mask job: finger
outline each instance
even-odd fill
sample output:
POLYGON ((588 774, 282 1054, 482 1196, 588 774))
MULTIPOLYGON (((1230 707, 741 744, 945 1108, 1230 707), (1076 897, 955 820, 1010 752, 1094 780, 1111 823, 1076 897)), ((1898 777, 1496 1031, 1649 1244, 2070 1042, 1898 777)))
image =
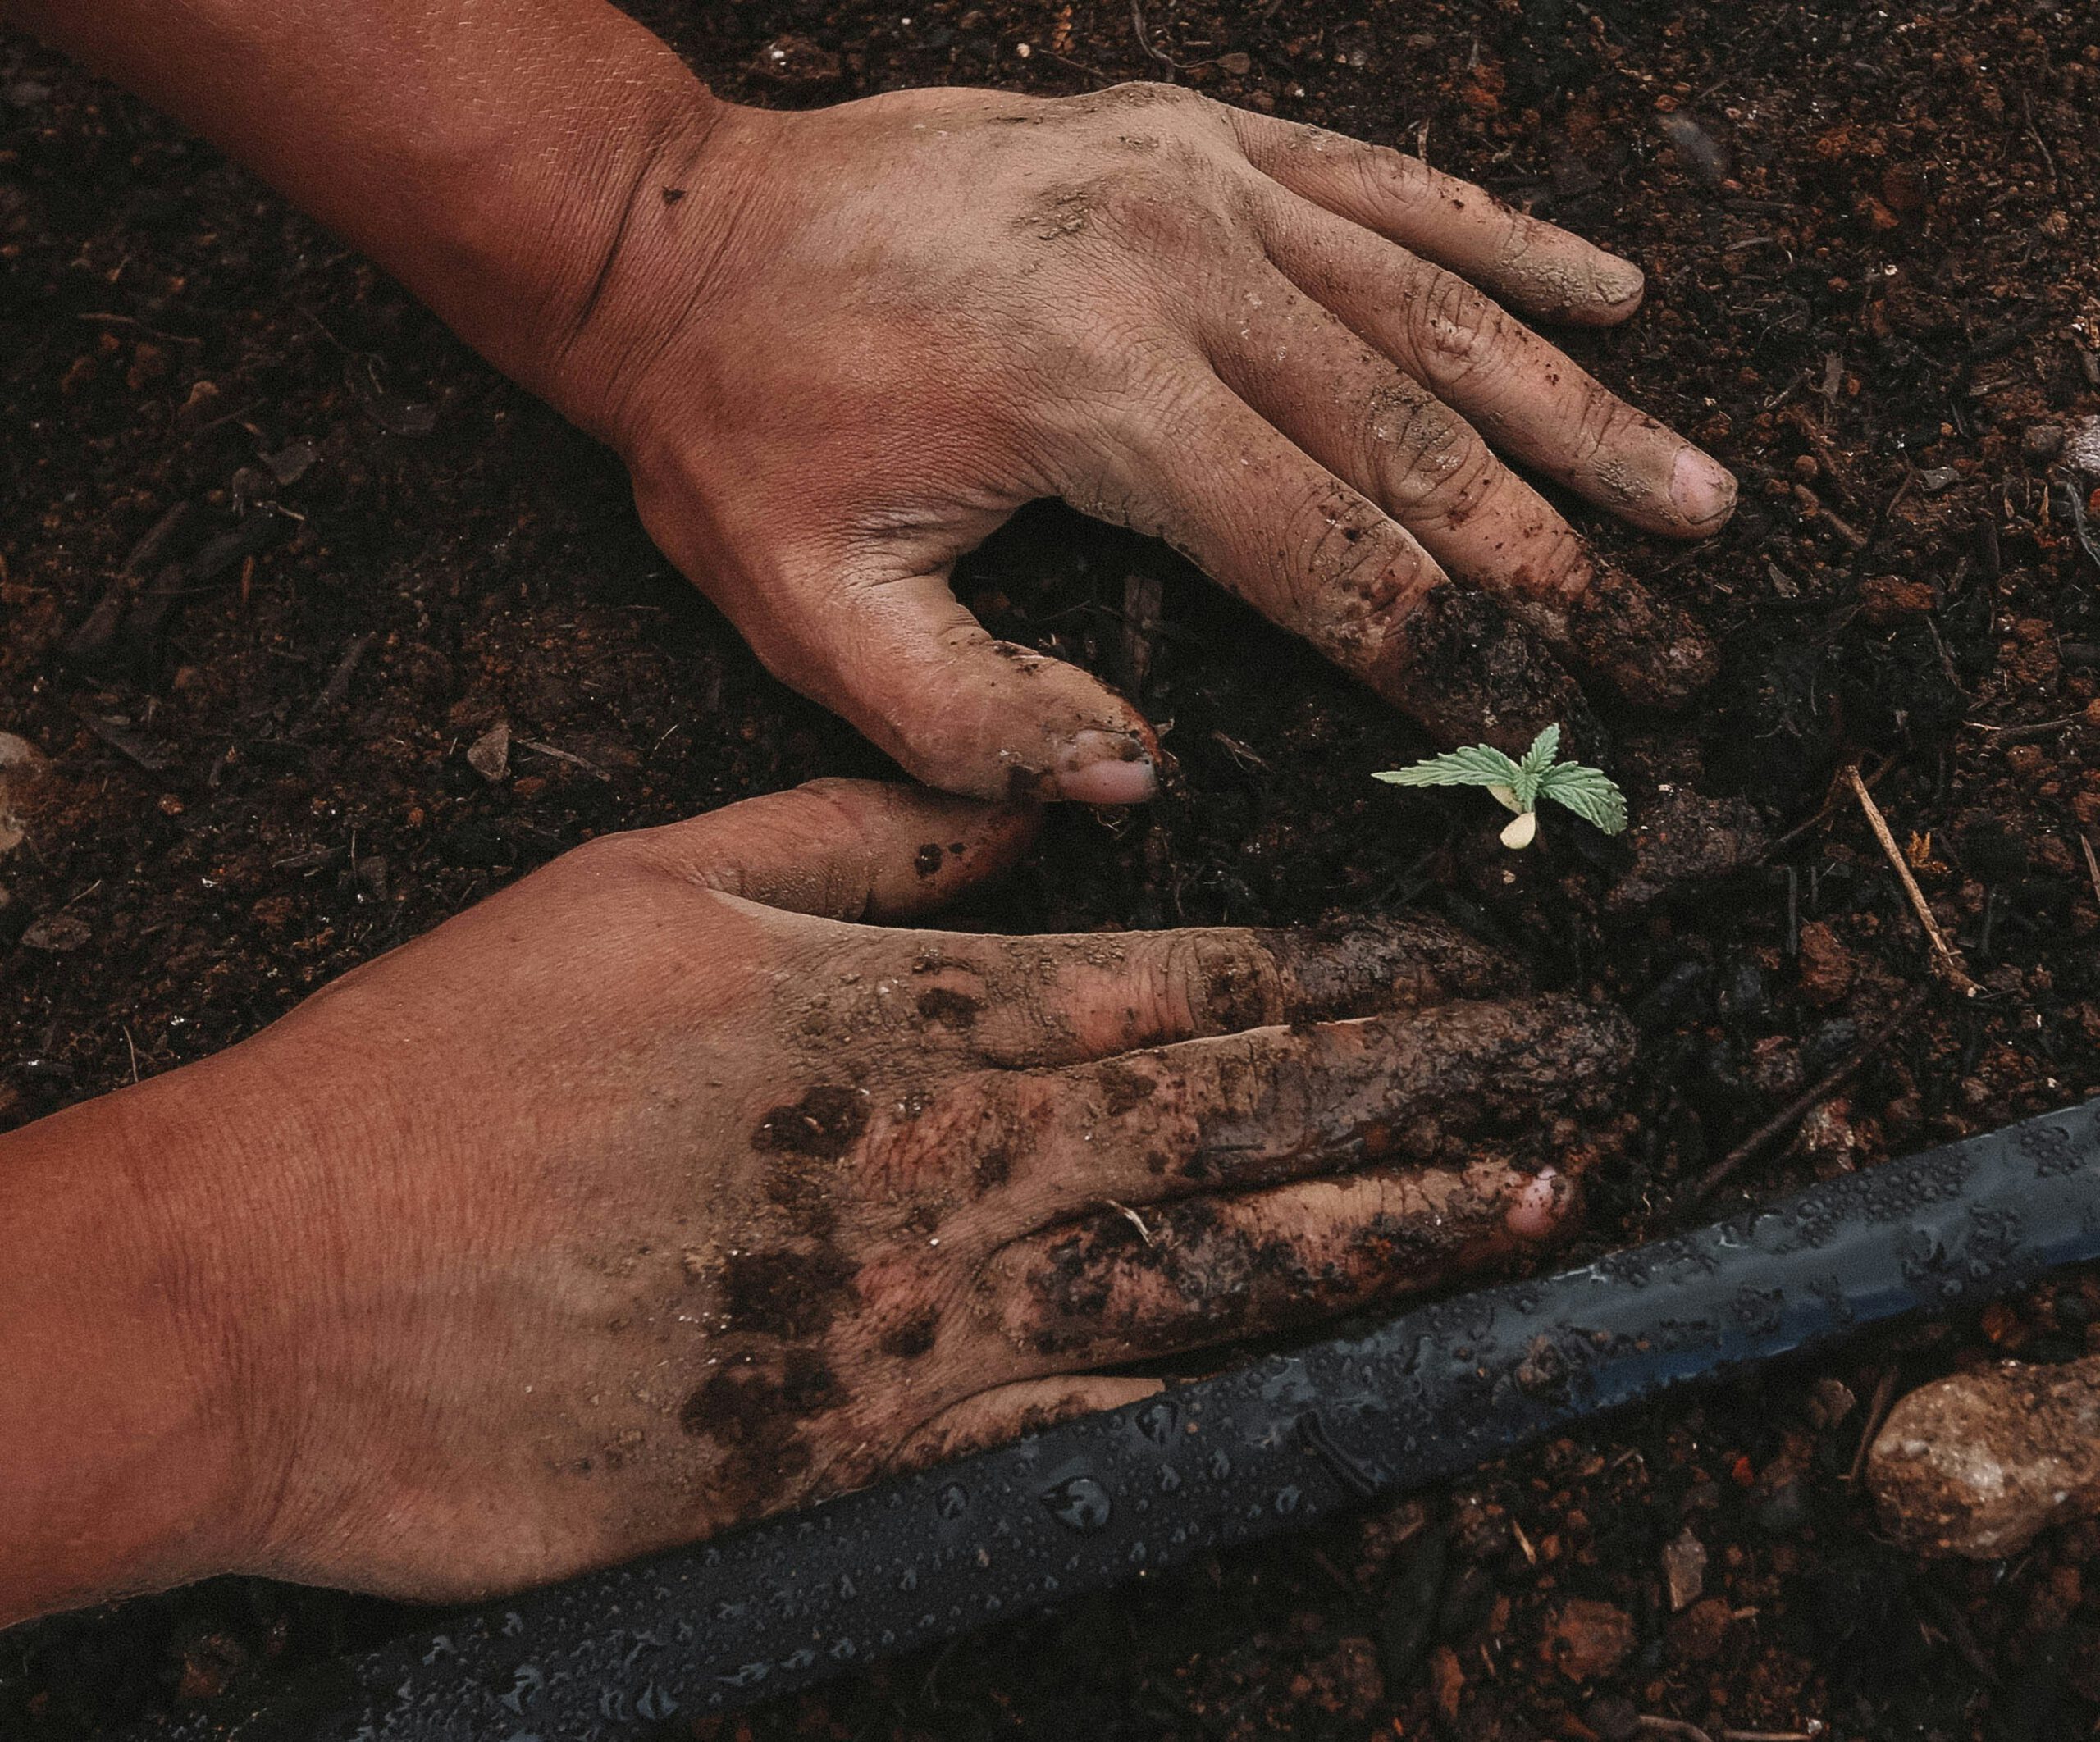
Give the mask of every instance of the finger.
POLYGON ((1426 388, 1468 418, 1495 445, 1637 526, 1677 538, 1705 536, 1720 527, 1737 499, 1734 478, 1702 450, 1614 395, 1567 357, 1459 277, 1305 201, 1285 197, 1264 203, 1260 226, 1269 256, 1287 276, 1426 388))
POLYGON ((1468 422, 1349 330, 1340 318, 1276 271, 1220 314, 1209 335, 1214 366, 1226 382, 1308 454, 1379 503, 1455 578, 1480 586, 1514 618, 1636 701, 1651 705, 1679 705, 1713 677, 1714 650, 1682 613, 1668 609, 1618 568, 1599 563, 1586 541, 1528 485, 1501 463, 1468 422))
POLYGON ((1160 932, 1004 938, 915 933, 894 980, 906 987, 913 1019, 936 1044, 951 1045, 979 1064, 1035 1068, 1102 1059, 1135 1048, 1267 1026, 1417 1009, 1456 997, 1477 998, 1520 990, 1524 977, 1515 964, 1441 923, 1412 918, 1367 922, 1333 932, 1211 928, 1160 932))
POLYGON ((973 885, 1007 869, 1034 838, 1037 815, 1026 807, 994 805, 897 783, 827 778, 623 838, 659 867, 703 887, 780 909, 844 920, 897 919, 935 910, 973 885))
POLYGON ((756 607, 732 602, 731 613, 770 669, 806 694, 843 715, 918 779, 946 790, 988 799, 1060 799, 1115 805, 1144 801, 1156 790, 1157 741, 1142 715, 1100 681, 1067 664, 993 637, 954 596, 943 574, 854 573, 843 566, 805 559, 756 607))
POLYGON ((1638 267, 1557 226, 1532 218, 1478 187, 1440 173, 1414 157, 1317 128, 1232 109, 1230 112, 1243 151, 1258 170, 1303 198, 1374 234, 1430 258, 1530 315, 1586 325, 1613 324, 1630 316, 1640 305, 1645 281, 1638 267))
POLYGON ((1287 1327, 1453 1284, 1558 1232, 1573 1212, 1573 1180, 1556 1172, 1529 1173, 1499 1160, 1480 1160, 1462 1168, 1377 1169, 1345 1179, 1311 1180, 1241 1196, 1198 1197, 1146 1210, 1108 1211, 1002 1248, 981 1275, 988 1313, 1011 1345, 1043 1357, 1096 1364, 1149 1357, 1287 1327))
POLYGON ((1595 741, 1595 721, 1579 690, 1536 635, 1515 624, 1474 589, 1455 586, 1413 535, 1358 491, 1304 453, 1198 363, 1166 393, 1134 395, 1143 416, 1107 444, 1117 457, 1093 477, 1066 481, 1066 499, 1082 509, 1162 536, 1217 580, 1416 718, 1446 743, 1485 740, 1518 754, 1545 725, 1559 722, 1572 740, 1595 741))
POLYGON ((1076 1417, 1117 1408, 1153 1395, 1165 1389, 1162 1380, 1094 1375, 1072 1375, 1002 1384, 966 1399, 938 1415, 910 1436, 891 1464, 892 1471, 912 1471, 999 1446, 1076 1417))
POLYGON ((1622 1017, 1564 996, 1450 1004, 1418 1014, 1273 1028, 1181 1042, 1064 1069, 976 1076, 923 1113, 913 1142, 924 1153, 943 1148, 960 1159, 998 1153, 1001 1165, 984 1194, 1001 1199, 993 1215, 1041 1224, 1114 1202, 1134 1206, 1228 1188, 1239 1189, 1399 1159, 1427 1163, 1463 1156, 1479 1131, 1513 1129, 1537 1138, 1550 1110, 1600 1106, 1632 1057, 1631 1031, 1622 1017))

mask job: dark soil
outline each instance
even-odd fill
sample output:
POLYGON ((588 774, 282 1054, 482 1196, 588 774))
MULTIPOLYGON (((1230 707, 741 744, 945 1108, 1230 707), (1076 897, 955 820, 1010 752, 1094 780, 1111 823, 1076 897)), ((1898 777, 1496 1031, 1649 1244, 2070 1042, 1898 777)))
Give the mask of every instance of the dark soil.
MULTIPOLYGON (((1149 42, 1208 92, 1407 146, 1642 261, 1655 290, 1632 328, 1576 347, 1606 379, 1718 450, 1746 479, 1743 510, 1716 543, 1681 551, 1603 531, 1631 568, 1701 610, 1725 650, 1719 689, 1681 729, 1620 721, 1622 766, 1746 801, 1779 847, 1723 884, 1639 906, 1605 902, 1621 865, 1573 828, 1513 856, 1477 796, 1399 796, 1367 778, 1423 748, 1392 714, 1149 545, 1049 509, 1032 512, 973 563, 961 590, 998 633, 1078 659, 1139 691, 1179 763, 1171 792, 1139 815, 1060 814, 1038 862, 974 910, 974 923, 1055 929, 1432 908, 1530 959, 1546 982, 1621 1001, 1645 1035, 1630 1157, 1599 1193, 1594 1238, 1617 1243, 1704 1214, 1691 1183, 1931 980, 1915 922, 1835 772, 1855 755, 1988 996, 1969 1003, 1933 991, 1844 1088, 1705 1208, 2100 1094, 2100 901, 2080 838, 2100 837, 2100 549, 2079 543, 2081 491, 2052 440, 2100 410, 2100 12, 2070 0, 1657 5, 1153 2, 1149 42)), ((202 144, 18 39, 0 39, 0 719, 57 760, 31 844, 0 864, 0 1118, 14 1124, 239 1039, 322 983, 588 836, 882 761, 840 725, 780 689, 647 545, 611 461, 485 368, 396 289, 202 144), (468 769, 464 747, 499 718, 527 741, 500 788, 468 769), (126 556, 185 504, 157 550, 126 556)), ((1546 1448, 1422 1499, 1019 1624, 700 1733, 705 1736, 1246 1735, 1627 1738, 1644 1715, 1728 1731, 2037 1739, 2090 1733, 2100 1705, 2100 1528, 2073 1529, 2002 1566, 1924 1566, 1883 1544, 1851 1471, 1878 1393, 2009 1351, 2054 1360, 2100 1346, 2100 1282, 2090 1279, 1546 1448), (1701 1599, 1673 1614, 1660 1557, 1688 1529, 1707 1555, 1701 1599)), ((1127 5, 717 0, 645 8, 733 97, 801 104, 924 81, 993 82, 1049 93, 1166 70, 1140 48, 1127 5)), ((419 1618, 387 1604, 226 1580, 0 1636, 0 1736, 55 1742, 358 1647, 419 1618)))

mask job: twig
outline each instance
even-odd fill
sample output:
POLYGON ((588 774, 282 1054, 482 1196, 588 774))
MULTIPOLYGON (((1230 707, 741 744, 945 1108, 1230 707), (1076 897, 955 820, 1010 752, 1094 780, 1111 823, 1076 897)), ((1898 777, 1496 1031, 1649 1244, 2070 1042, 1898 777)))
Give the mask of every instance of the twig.
POLYGON ((1855 764, 1848 764, 1844 773, 1870 826, 1895 872, 1935 953, 1935 960, 1943 979, 1962 996, 1973 999, 1984 989, 1967 974, 1959 953, 1942 932, 1893 836, 1855 764))
POLYGON ((1133 1225, 1144 1245, 1148 1248, 1154 1244, 1154 1238, 1145 1222, 1134 1209, 1114 1199, 1103 1199, 1103 1202, 1114 1210, 1133 1225))
POLYGON ((578 767, 602 781, 610 782, 613 778, 607 771, 579 755, 541 741, 519 738, 514 741, 516 746, 578 767))
MULTIPOLYGON (((1768 861, 1775 857, 1807 834, 1832 815, 1839 808, 1836 787, 1835 782, 1818 809, 1801 823, 1785 832, 1767 847, 1762 857, 1768 861)), ((1874 773, 1865 778, 1869 788, 1879 784, 1894 765, 1896 759, 1892 755, 1883 759, 1874 773)))
POLYGON ((2059 731, 2085 723, 2087 716, 2081 712, 2041 722, 2022 724, 1997 725, 1981 721, 1963 721, 1964 727, 1984 732, 1993 744, 2013 743, 2048 736, 2059 731))
POLYGON ((2100 856, 2096 856, 2095 850, 2089 837, 2080 832, 2078 837, 2097 900, 2100 901, 2100 856))
POLYGON ((1712 1738, 1701 1727, 1687 1721, 1645 1714, 1637 1719, 1638 1727, 1642 1732, 1678 1739, 1678 1742, 1712 1742, 1712 1738))
POLYGON ((76 312, 75 318, 87 323, 121 326, 139 332, 151 340, 191 346, 202 346, 206 341, 202 337, 171 333, 152 327, 130 317, 116 312, 95 311, 76 312))
POLYGON ((1721 1742, 1819 1742, 1824 1731, 1819 1725, 1817 1729, 1792 1731, 1767 1731, 1725 1728, 1721 1733, 1721 1742))
POLYGON ((1884 1369, 1879 1378, 1864 1422, 1860 1439, 1846 1479, 1848 1484, 1856 1484, 1861 1477, 1873 1443, 1892 1403, 1897 1381, 1897 1370, 1892 1366, 1884 1369))
POLYGON ((1171 84, 1176 82, 1176 64, 1169 54, 1157 47, 1151 40, 1143 7, 1143 0, 1131 0, 1131 13, 1134 32, 1141 51, 1164 68, 1163 82, 1171 84))
POLYGON ((1838 1090, 1889 1042, 1924 1002, 1926 995, 1923 988, 1914 990, 1885 1024, 1860 1042, 1817 1083, 1764 1122, 1735 1147, 1700 1179, 1695 1191, 1694 1202, 1703 1202, 1724 1184, 1742 1166, 1838 1090))
POLYGON ((2038 147, 2048 171, 2050 184, 2052 189, 2060 185, 2060 178, 2055 158, 2036 123, 2029 97, 2024 90, 2021 93, 2021 103, 2027 131, 2038 147))

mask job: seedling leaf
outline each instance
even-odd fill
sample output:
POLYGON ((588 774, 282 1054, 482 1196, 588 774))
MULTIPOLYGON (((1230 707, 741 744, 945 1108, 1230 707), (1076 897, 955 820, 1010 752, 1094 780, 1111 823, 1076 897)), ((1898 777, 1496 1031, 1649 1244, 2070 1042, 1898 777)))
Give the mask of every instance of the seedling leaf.
POLYGON ((1540 796, 1548 796, 1609 835, 1623 832, 1628 820, 1624 796, 1614 782, 1600 770, 1583 764, 1570 763, 1554 765, 1542 774, 1538 790, 1540 796))
POLYGON ((1583 764, 1557 761, 1562 728, 1552 723, 1540 731, 1519 763, 1489 745, 1477 745, 1423 760, 1407 768, 1376 773, 1374 778, 1394 785, 1415 787, 1481 786, 1516 817, 1500 837, 1505 845, 1517 849, 1530 845, 1538 830, 1536 808, 1540 798, 1550 798, 1608 834, 1622 832, 1628 823, 1624 796, 1616 784, 1600 769, 1583 764))
POLYGON ((1519 791, 1522 775, 1518 764, 1503 752, 1484 744, 1457 750, 1416 764, 1406 768, 1376 773, 1372 778, 1382 782, 1403 787, 1504 786, 1519 791))
POLYGON ((1562 729, 1556 723, 1542 728, 1518 763, 1518 777, 1513 785, 1517 804, 1513 808, 1526 811, 1532 808, 1539 792, 1541 780, 1554 764, 1558 754, 1562 729))

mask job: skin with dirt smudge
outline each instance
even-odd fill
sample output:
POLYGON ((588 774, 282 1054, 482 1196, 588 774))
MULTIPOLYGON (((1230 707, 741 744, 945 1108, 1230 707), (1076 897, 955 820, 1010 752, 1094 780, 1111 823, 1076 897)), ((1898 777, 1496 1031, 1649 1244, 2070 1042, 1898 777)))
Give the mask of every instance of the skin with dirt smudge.
POLYGON ((0 1439, 29 1480, 0 1493, 0 1539, 27 1546, 0 1577, 0 1615, 232 1569, 439 1599, 506 1590, 693 1538, 1064 1416, 1142 1398, 1160 1382, 1102 1370, 1442 1284, 1551 1235, 1611 1133, 1595 1116, 1630 1052, 1623 1023, 1565 999, 1526 996, 1507 964, 1442 928, 1401 921, 1299 935, 1228 930, 1017 939, 857 923, 920 913, 1012 857, 1029 832, 1024 815, 869 783, 824 782, 684 824, 595 842, 329 988, 242 1047, 0 1140, 0 1222, 31 1200, 50 1249, 10 1256, 0 1306, 31 1332, 0 1351, 0 1439))
POLYGON ((1607 326, 1640 307, 1638 268, 1398 152, 1212 102, 1183 87, 1135 84, 1055 100, 952 88, 890 92, 827 109, 777 114, 719 102, 667 47, 603 0, 538 0, 492 11, 458 0, 244 0, 172 12, 153 0, 11 0, 20 17, 212 135, 412 286, 468 340, 622 454, 651 534, 785 680, 847 716, 917 778, 961 793, 1130 804, 1154 791, 1158 746, 1139 711, 1089 673, 989 636, 948 588, 953 563, 1027 501, 1050 497, 1156 536, 1448 739, 1518 748, 1551 719, 1587 755, 1568 667, 1646 704, 1682 705, 1711 672, 1711 649, 1683 615, 1606 563, 1508 461, 1535 470, 1642 528, 1681 538, 1715 531, 1734 503, 1734 481, 1698 449, 1608 392, 1518 317, 1607 326))

